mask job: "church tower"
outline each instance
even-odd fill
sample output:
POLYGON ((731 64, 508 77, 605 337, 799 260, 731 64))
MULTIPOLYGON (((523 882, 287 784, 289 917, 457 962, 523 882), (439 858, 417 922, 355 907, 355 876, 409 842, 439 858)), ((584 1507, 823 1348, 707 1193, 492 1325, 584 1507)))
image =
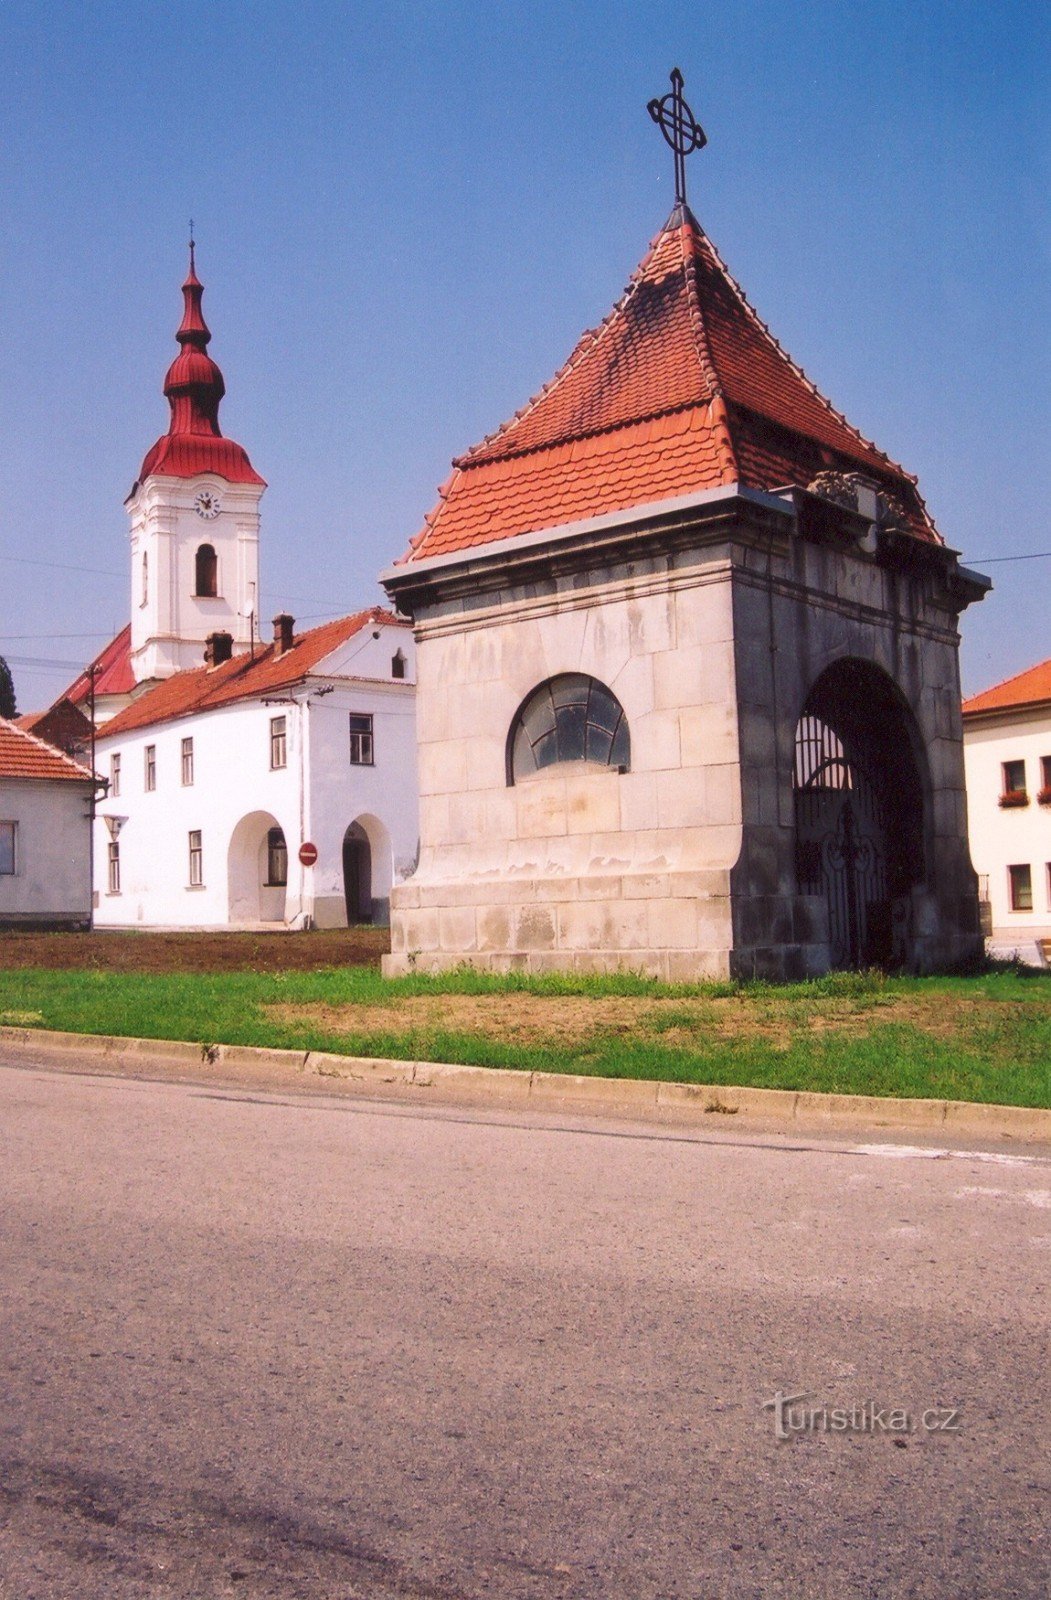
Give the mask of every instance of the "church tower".
POLYGON ((212 337, 202 314, 203 288, 195 272, 194 245, 191 240, 189 272, 183 287, 184 313, 176 337, 181 349, 168 371, 163 388, 171 410, 170 428, 148 451, 126 504, 131 523, 131 663, 136 683, 165 678, 182 669, 201 665, 209 634, 231 634, 234 649, 248 649, 257 624, 259 505, 267 484, 253 469, 244 447, 222 436, 217 413, 226 388, 221 371, 206 351, 212 337))

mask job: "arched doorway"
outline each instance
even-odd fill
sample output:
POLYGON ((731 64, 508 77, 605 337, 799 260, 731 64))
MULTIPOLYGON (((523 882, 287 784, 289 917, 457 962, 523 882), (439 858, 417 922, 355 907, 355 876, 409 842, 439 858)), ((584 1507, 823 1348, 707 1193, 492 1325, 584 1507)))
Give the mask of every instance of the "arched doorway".
POLYGON ((922 744, 911 713, 889 676, 868 663, 847 658, 824 671, 809 693, 796 729, 793 780, 795 810, 797 883, 800 894, 823 896, 827 907, 831 963, 837 969, 900 964, 908 958, 910 890, 925 877, 925 765, 922 744))
POLYGON ((356 822, 349 825, 344 835, 342 849, 344 890, 348 925, 371 922, 373 918, 372 907, 372 866, 371 851, 368 835, 360 824, 356 822))
POLYGON ((254 812, 242 818, 233 831, 228 851, 228 914, 230 922, 284 922, 288 871, 288 855, 286 837, 276 818, 265 812, 254 812))
POLYGON ((383 822, 371 814, 360 814, 345 830, 342 849, 344 890, 348 924, 370 922, 384 926, 389 923, 391 886, 393 882, 393 848, 390 834, 383 822))

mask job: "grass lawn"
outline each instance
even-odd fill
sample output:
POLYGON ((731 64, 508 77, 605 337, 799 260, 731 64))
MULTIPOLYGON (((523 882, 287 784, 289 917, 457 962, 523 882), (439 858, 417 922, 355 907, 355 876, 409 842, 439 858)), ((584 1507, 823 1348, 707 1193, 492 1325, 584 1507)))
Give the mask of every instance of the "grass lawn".
POLYGON ((497 978, 462 969, 436 979, 420 975, 385 983, 372 966, 296 970, 197 972, 6 966, 0 972, 0 1023, 96 1033, 321 1049, 331 1052, 616 1076, 1051 1106, 1051 975, 1004 969, 976 976, 921 979, 845 973, 794 986, 663 985, 630 976, 497 978))

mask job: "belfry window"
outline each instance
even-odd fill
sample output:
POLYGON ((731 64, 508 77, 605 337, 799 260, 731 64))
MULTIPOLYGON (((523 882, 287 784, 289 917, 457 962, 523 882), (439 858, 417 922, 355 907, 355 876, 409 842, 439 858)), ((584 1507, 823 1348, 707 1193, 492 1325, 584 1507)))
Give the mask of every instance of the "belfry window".
POLYGON ((140 605, 144 607, 148 604, 148 556, 145 552, 142 557, 141 576, 141 594, 140 605))
POLYGON ((508 742, 508 782, 512 784, 549 765, 580 762, 626 771, 630 764, 630 733, 623 709, 613 693, 597 680, 582 674, 562 674, 547 681, 529 695, 513 721, 508 742))
POLYGON ((195 560, 195 597, 216 597, 218 593, 217 555, 213 545, 203 543, 197 550, 195 560))

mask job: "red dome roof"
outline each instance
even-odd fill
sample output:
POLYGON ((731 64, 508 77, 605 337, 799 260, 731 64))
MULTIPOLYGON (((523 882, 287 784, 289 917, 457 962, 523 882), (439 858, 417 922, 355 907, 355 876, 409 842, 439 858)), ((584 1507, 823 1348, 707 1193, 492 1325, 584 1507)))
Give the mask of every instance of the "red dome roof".
POLYGON ((172 413, 169 429, 147 453, 140 468, 139 482, 154 474, 187 478, 211 471, 231 482, 262 484, 266 482, 254 471, 244 447, 222 437, 217 410, 226 390, 222 372, 206 351, 211 335, 202 313, 203 288, 195 273, 194 247, 191 242, 189 272, 183 287, 184 315, 176 337, 182 348, 166 374, 164 389, 172 413))

